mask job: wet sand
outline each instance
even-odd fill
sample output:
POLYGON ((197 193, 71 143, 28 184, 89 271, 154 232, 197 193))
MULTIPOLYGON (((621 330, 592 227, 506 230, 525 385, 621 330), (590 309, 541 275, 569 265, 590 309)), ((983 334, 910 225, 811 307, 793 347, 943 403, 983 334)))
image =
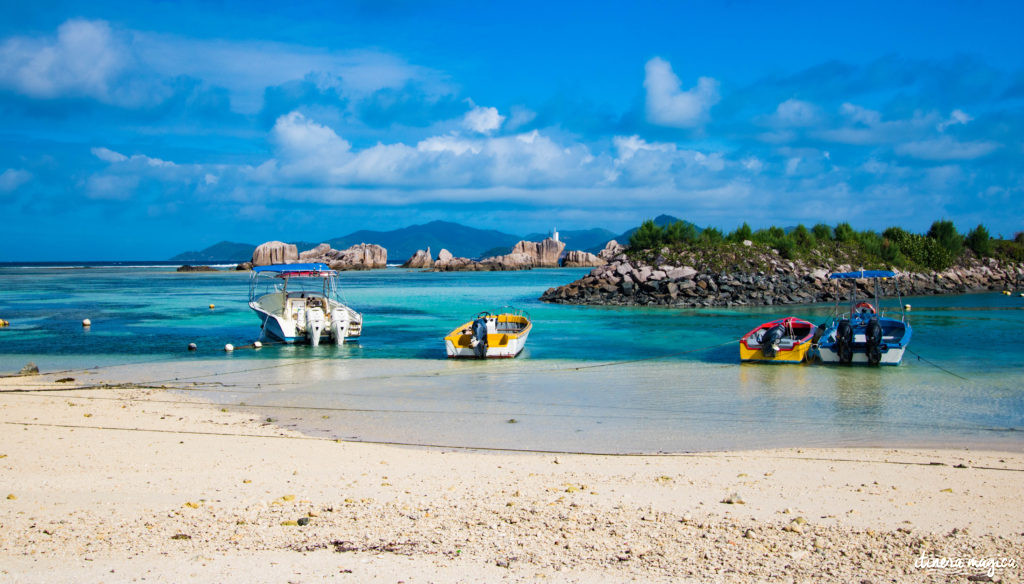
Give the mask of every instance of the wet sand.
POLYGON ((258 415, 214 405, 181 391, 150 387, 80 388, 110 380, 97 372, 0 378, 0 581, 25 582, 284 582, 698 582, 820 582, 947 581, 990 572, 994 581, 1018 582, 1024 574, 1024 514, 1019 499, 1024 489, 1024 454, 959 448, 938 449, 818 448, 639 456, 578 455, 403 447, 305 436, 258 415), (930 569, 919 566, 943 559, 982 562, 980 567, 930 569))

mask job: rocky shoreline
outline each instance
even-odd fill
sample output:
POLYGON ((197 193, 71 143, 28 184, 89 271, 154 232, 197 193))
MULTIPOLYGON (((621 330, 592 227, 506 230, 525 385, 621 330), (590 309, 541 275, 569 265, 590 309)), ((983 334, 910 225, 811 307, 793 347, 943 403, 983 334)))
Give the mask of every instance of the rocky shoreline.
MULTIPOLYGON (((835 265, 830 269, 822 262, 818 264, 783 259, 771 250, 763 250, 753 257, 748 253, 744 261, 737 261, 727 266, 714 266, 701 257, 678 257, 660 262, 644 262, 621 252, 607 265, 594 268, 588 275, 569 284, 547 290, 541 297, 542 301, 564 304, 638 306, 695 307, 731 306, 762 306, 782 304, 804 304, 835 301, 837 293, 843 298, 848 297, 849 290, 837 289, 828 279, 829 273, 862 269, 848 264, 835 265), (691 259, 696 268, 680 260, 691 259)), ((980 291, 1015 289, 1024 279, 1024 266, 1016 263, 1004 263, 992 258, 982 260, 964 258, 961 264, 937 273, 897 272, 900 292, 904 296, 966 293, 980 291)), ((861 283, 861 292, 868 292, 865 283, 861 283)))

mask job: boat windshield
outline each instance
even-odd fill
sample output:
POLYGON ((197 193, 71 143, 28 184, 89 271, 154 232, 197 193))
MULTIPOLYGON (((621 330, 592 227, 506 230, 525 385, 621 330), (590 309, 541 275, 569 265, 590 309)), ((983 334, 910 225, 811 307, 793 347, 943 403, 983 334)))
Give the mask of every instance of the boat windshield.
POLYGON ((287 266, 269 266, 265 268, 282 268, 280 269, 254 269, 250 277, 249 301, 251 302, 270 294, 283 293, 290 295, 320 296, 337 301, 342 301, 337 283, 336 272, 323 265, 323 269, 308 269, 306 265, 298 264, 287 266))
POLYGON ((830 274, 829 278, 837 285, 836 294, 836 310, 834 318, 846 318, 859 319, 865 321, 872 315, 884 316, 884 311, 895 309, 900 311, 901 315, 900 320, 906 321, 906 314, 897 280, 897 276, 894 272, 878 270, 866 270, 857 272, 836 273, 830 274), (849 310, 847 316, 841 316, 839 307, 842 302, 843 295, 841 282, 848 288, 849 300, 849 310), (885 300, 885 291, 882 287, 887 287, 891 283, 892 293, 889 306, 884 306, 885 300), (894 299, 896 306, 890 305, 894 299))

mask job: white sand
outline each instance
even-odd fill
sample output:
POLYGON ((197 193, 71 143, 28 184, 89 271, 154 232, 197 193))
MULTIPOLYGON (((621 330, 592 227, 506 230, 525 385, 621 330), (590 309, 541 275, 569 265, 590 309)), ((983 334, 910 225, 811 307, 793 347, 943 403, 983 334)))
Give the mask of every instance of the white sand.
POLYGON ((915 568, 919 557, 1010 558, 1017 567, 993 570, 996 581, 1021 582, 1024 555, 1024 454, 966 450, 797 449, 667 456, 581 456, 422 449, 306 438, 246 414, 221 409, 169 391, 136 389, 12 392, 16 389, 67 388, 49 376, 0 379, 0 582, 319 582, 599 582, 776 581, 821 582, 946 581, 954 571, 915 568), (722 503, 735 493, 744 503, 722 503), (307 525, 281 525, 305 517, 307 525))

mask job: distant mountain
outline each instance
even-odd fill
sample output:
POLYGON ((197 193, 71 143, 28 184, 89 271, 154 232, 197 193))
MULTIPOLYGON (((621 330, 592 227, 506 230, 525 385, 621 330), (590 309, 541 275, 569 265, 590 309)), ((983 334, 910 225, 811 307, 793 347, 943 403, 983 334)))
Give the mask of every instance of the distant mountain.
POLYGON ((477 258, 489 250, 500 247, 510 248, 522 238, 519 236, 494 230, 482 230, 447 221, 435 221, 420 225, 415 225, 390 231, 379 231, 363 230, 325 241, 336 249, 344 249, 359 243, 372 243, 380 245, 388 249, 388 263, 400 263, 405 261, 419 249, 425 249, 429 246, 434 257, 443 248, 458 256, 477 258))
POLYGON ((195 262, 243 262, 251 259, 256 246, 251 244, 223 241, 199 251, 190 251, 182 253, 170 258, 170 261, 195 262))
MULTIPOLYGON (((660 227, 665 227, 681 220, 684 224, 691 225, 699 232, 703 231, 703 228, 684 220, 682 220, 673 216, 663 214, 658 216, 654 219, 654 223, 660 227)), ((614 238, 618 242, 623 245, 628 245, 630 237, 639 229, 639 225, 625 232, 614 238)))

